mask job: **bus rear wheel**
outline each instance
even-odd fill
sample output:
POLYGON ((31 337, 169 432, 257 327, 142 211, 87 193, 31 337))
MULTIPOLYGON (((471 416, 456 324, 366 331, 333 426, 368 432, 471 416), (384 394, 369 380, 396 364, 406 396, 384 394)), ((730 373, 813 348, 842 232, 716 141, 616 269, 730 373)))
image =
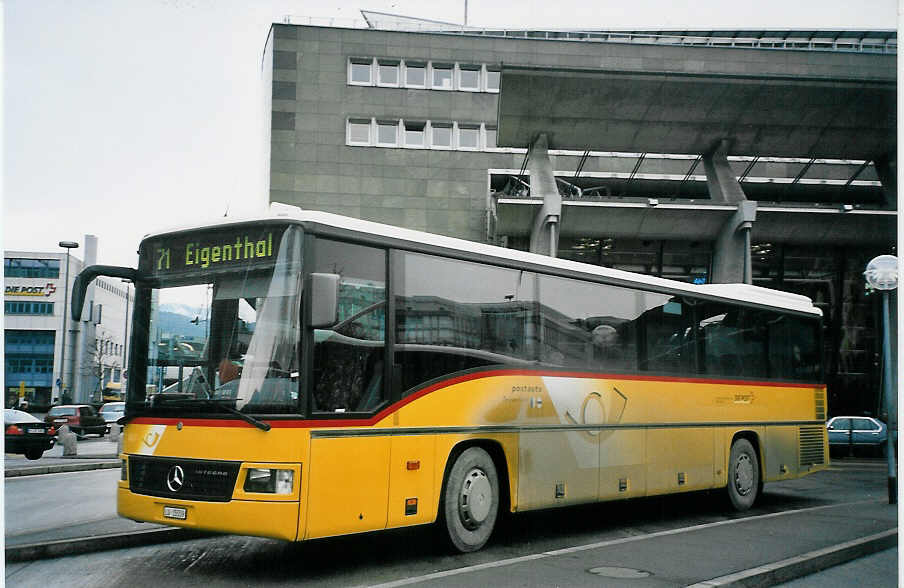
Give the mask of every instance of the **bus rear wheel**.
POLYGON ((761 488, 760 472, 757 454, 752 444, 747 439, 737 439, 732 445, 730 454, 729 463, 727 493, 733 507, 739 511, 745 511, 752 507, 761 488))
POLYGON ((484 449, 477 447, 470 447, 460 454, 451 469, 444 485, 442 505, 443 511, 443 523, 451 545, 460 552, 470 552, 478 550, 487 542, 494 528, 499 506, 499 488, 498 477, 492 458, 484 449))

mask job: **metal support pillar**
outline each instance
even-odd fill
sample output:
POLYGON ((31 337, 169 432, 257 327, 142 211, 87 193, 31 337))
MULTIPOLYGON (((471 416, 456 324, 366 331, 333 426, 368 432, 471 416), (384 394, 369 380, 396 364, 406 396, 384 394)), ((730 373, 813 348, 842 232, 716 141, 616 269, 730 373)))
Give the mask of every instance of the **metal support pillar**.
POLYGON ((557 187, 548 153, 548 145, 546 135, 541 133, 532 145, 529 163, 531 198, 542 198, 543 202, 534 219, 530 239, 530 252, 556 257, 557 253, 559 234, 558 227, 562 212, 562 200, 557 187))

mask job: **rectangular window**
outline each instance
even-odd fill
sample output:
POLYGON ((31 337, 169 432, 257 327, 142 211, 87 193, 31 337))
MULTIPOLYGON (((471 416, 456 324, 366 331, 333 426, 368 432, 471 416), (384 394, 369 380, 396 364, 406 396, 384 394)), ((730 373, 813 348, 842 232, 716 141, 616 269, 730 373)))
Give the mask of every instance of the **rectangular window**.
POLYGON ((451 124, 435 123, 431 123, 431 145, 435 148, 443 148, 448 149, 452 147, 452 132, 453 128, 451 124))
POLYGON ((390 146, 396 146, 398 143, 398 122, 394 121, 377 121, 377 142, 379 145, 390 146))
POLYGON ((379 85, 390 86, 395 87, 399 85, 400 77, 400 63, 397 61, 389 61, 379 60, 378 65, 379 85))
POLYGON ((537 340, 531 325, 535 322, 536 304, 531 300, 535 291, 532 274, 478 263, 459 261, 415 253, 401 253, 401 262, 397 267, 399 288, 395 290, 396 302, 395 363, 402 365, 402 394, 412 392, 425 382, 478 367, 503 364, 520 365, 535 358, 537 340))
POLYGON ((432 86, 434 89, 453 90, 453 66, 450 64, 438 64, 434 63, 432 66, 433 73, 432 78, 432 86))
POLYGON ((35 315, 53 315, 54 303, 38 302, 31 303, 27 302, 5 302, 5 310, 6 314, 35 315))
POLYGON ((60 268, 60 260, 56 259, 37 259, 15 258, 5 258, 4 263, 4 276, 9 277, 59 278, 60 268))
POLYGON ((425 88, 426 84, 426 64, 413 62, 405 62, 405 85, 409 87, 425 88))
POLYGON ((371 121, 364 119, 350 119, 348 123, 348 140, 349 144, 368 145, 371 143, 371 121))
POLYGON ((486 126, 485 129, 485 149, 493 149, 497 148, 497 131, 496 127, 486 126))
POLYGON ((425 128, 426 124, 423 122, 419 122, 405 121, 404 125, 405 129, 405 146, 410 147, 425 147, 425 128))
POLYGON ((486 87, 487 91, 492 92, 498 92, 500 87, 500 82, 501 72, 498 70, 488 68, 486 74, 486 87))
POLYGON ((476 125, 460 125, 458 128, 458 147, 461 149, 479 149, 479 142, 480 128, 476 125))
POLYGON ((480 71, 481 67, 478 65, 459 65, 459 90, 479 91, 480 87, 480 71))
POLYGON ((337 309, 338 323, 330 330, 318 331, 315 340, 312 380, 312 411, 322 413, 374 412, 387 398, 383 384, 386 311, 386 254, 384 250, 336 241, 322 239, 317 242, 313 272, 339 274, 337 309))
POLYGON ((695 339, 693 325, 693 306, 680 298, 664 296, 667 300, 662 304, 649 309, 639 317, 638 337, 639 357, 639 370, 672 374, 696 374, 695 339))
POLYGON ((372 81, 372 59, 364 59, 352 58, 349 63, 349 84, 371 85, 372 81))

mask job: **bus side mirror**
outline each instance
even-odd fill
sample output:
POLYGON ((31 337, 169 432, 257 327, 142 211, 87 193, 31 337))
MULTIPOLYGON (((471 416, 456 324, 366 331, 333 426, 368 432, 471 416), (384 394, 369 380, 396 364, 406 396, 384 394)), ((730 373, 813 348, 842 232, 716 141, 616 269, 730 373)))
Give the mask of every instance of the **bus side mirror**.
POLYGON ((101 276, 117 277, 127 279, 136 283, 138 273, 136 269, 117 266, 95 265, 91 265, 82 270, 75 279, 71 300, 71 310, 72 320, 76 321, 80 320, 88 286, 96 277, 101 276))
POLYGON ((307 291, 310 299, 310 311, 309 324, 311 328, 328 328, 338 323, 338 292, 340 276, 336 274, 320 273, 311 273, 310 278, 310 286, 307 291))

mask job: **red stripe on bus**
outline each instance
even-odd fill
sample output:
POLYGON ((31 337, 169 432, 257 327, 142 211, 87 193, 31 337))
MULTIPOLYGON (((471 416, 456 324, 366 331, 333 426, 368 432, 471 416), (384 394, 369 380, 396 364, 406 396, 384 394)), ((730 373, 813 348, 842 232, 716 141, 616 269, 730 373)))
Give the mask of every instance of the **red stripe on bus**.
MULTIPOLYGON (((588 372, 571 372, 519 369, 498 369, 461 375, 434 383, 414 393, 387 407, 372 417, 358 419, 274 420, 265 421, 274 428, 323 428, 364 427, 373 425, 410 403, 437 390, 468 381, 503 376, 567 377, 573 378, 621 380, 680 383, 720 384, 725 385, 793 388, 826 389, 824 384, 783 383, 777 382, 655 376, 616 374, 603 374, 588 372)), ((184 425, 216 427, 255 427, 249 423, 236 419, 190 418, 136 417, 131 423, 154 425, 175 425, 180 422, 184 425)))

